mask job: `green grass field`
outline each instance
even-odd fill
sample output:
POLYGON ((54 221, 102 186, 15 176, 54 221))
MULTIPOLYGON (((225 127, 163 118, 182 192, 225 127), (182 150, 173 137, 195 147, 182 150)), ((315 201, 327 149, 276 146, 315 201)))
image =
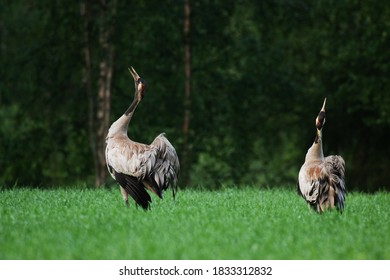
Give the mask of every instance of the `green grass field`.
POLYGON ((345 213, 340 214, 335 211, 330 211, 320 215, 309 210, 302 199, 295 194, 295 189, 258 189, 257 188, 229 188, 216 191, 184 190, 179 191, 175 202, 168 191, 163 201, 153 197, 152 210, 148 212, 138 209, 133 205, 127 209, 124 205, 118 188, 97 190, 70 188, 47 190, 26 189, 0 190, 0 259, 147 259, 188 259, 192 260, 205 259, 352 259, 390 259, 390 193, 382 192, 371 195, 351 192, 347 197, 345 213))

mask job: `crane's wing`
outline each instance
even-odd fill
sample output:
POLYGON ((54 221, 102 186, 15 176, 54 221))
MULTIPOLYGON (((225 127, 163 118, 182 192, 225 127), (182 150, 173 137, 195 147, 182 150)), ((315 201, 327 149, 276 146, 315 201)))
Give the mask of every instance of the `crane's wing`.
POLYGON ((157 154, 156 149, 147 145, 128 140, 120 142, 119 141, 113 142, 109 142, 106 149, 106 157, 107 165, 111 166, 116 172, 121 173, 132 176, 136 178, 141 181, 146 175, 150 173, 152 169, 156 162, 157 154))
POLYGON ((170 185, 171 187, 173 196, 175 196, 175 190, 180 169, 179 160, 176 151, 172 145, 164 135, 166 134, 162 133, 154 139, 150 146, 156 149, 157 152, 156 161, 153 169, 149 176, 149 180, 158 187, 161 191, 166 190, 170 185))
POLYGON ((336 155, 332 155, 324 158, 324 163, 323 174, 328 178, 328 182, 330 186, 332 186, 335 191, 335 197, 338 209, 343 212, 344 207, 345 195, 346 191, 345 184, 345 163, 344 159, 340 156, 336 155))

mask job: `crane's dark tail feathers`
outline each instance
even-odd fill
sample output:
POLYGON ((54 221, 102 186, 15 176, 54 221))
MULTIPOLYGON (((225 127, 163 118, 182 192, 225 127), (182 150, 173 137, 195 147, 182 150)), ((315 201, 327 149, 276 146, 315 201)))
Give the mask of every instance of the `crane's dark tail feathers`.
POLYGON ((170 185, 172 192, 172 194, 174 200, 177 192, 177 174, 173 166, 171 166, 170 165, 169 170, 165 177, 165 181, 167 182, 166 187, 167 189, 170 185))
POLYGON ((143 183, 138 181, 135 177, 121 173, 115 172, 114 174, 117 181, 135 201, 137 205, 139 205, 145 210, 151 209, 150 208, 151 198, 150 196, 144 187, 143 183))
POLYGON ((152 188, 153 193, 155 193, 161 200, 162 198, 162 191, 156 182, 153 178, 154 177, 149 177, 151 178, 145 178, 146 183, 151 187, 149 188, 152 188))
POLYGON ((172 192, 173 199, 175 200, 175 198, 177 190, 177 185, 175 183, 174 177, 171 173, 171 177, 170 175, 169 179, 172 192))
POLYGON ((345 185, 344 180, 340 179, 339 180, 336 190, 336 194, 335 198, 337 203, 337 207, 340 212, 342 213, 344 209, 345 193, 345 185))

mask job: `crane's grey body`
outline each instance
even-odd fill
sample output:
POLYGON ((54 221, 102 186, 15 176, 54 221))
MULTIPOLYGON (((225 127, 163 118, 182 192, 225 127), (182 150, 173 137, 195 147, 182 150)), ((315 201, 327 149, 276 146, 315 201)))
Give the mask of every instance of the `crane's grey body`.
POLYGON ((322 128, 325 123, 325 99, 324 104, 319 115, 316 120, 317 132, 316 137, 314 142, 307 152, 304 163, 299 171, 297 191, 307 202, 308 204, 318 212, 322 212, 326 209, 336 207, 341 213, 344 209, 345 193, 345 181, 344 177, 345 171, 345 162, 341 156, 335 155, 324 157, 322 145, 322 128))
POLYGON ((174 148, 163 133, 157 136, 150 145, 140 143, 130 140, 127 134, 128 125, 135 109, 142 98, 144 88, 144 84, 140 85, 138 82, 140 78, 132 68, 131 71, 136 84, 136 93, 133 102, 125 113, 116 121, 110 127, 106 140, 106 161, 109 172, 114 179, 119 183, 124 201, 128 204, 128 195, 130 195, 138 205, 145 209, 149 208, 151 198, 146 189, 151 191, 161 198, 164 191, 171 185, 173 196, 175 193, 175 187, 178 177, 180 167, 178 158, 174 148))

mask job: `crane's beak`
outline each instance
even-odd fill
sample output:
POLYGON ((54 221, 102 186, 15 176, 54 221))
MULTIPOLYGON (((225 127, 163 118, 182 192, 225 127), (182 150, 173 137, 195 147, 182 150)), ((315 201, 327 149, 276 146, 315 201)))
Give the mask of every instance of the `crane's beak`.
POLYGON ((131 67, 127 69, 129 70, 129 71, 131 75, 132 75, 135 82, 138 81, 138 80, 140 77, 134 69, 135 68, 131 67))
POLYGON ((325 111, 326 99, 325 97, 323 104, 323 105, 320 112, 319 113, 316 119, 316 124, 317 130, 321 130, 325 123, 325 111))
POLYGON ((321 111, 325 112, 326 99, 325 97, 321 111))

